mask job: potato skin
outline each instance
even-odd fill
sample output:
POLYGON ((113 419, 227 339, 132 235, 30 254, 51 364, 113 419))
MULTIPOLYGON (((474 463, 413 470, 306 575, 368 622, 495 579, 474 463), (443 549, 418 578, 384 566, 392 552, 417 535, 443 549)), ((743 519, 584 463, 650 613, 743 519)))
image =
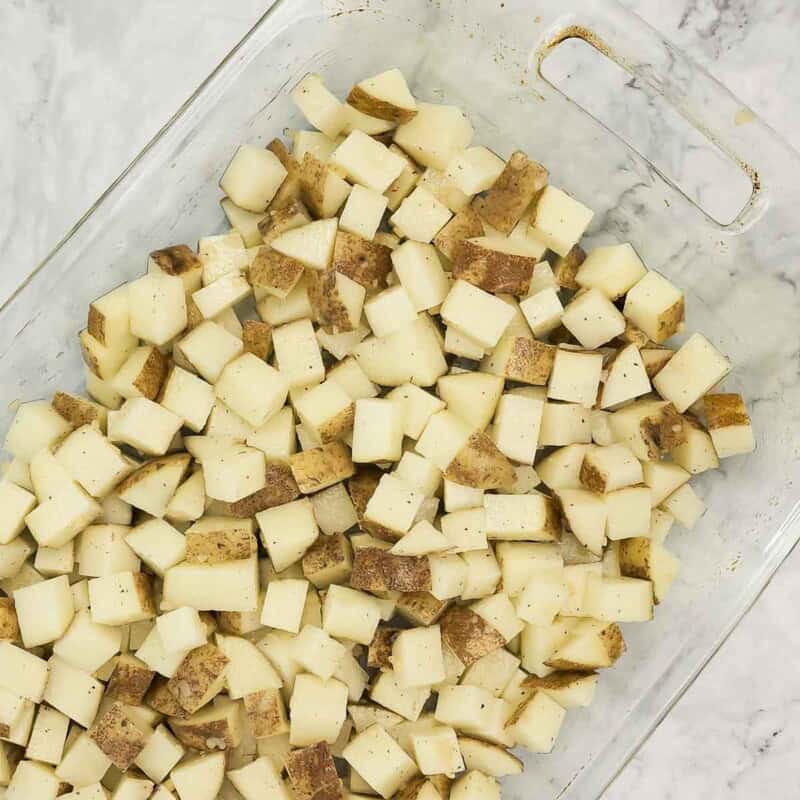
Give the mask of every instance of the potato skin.
POLYGON ((486 246, 470 240, 462 240, 456 246, 453 261, 453 275, 457 278, 465 280, 490 293, 504 293, 519 296, 526 295, 530 287, 530 283, 536 261, 534 257, 512 254, 494 250, 486 246))
POLYGON ((527 208, 542 189, 547 185, 549 177, 547 169, 540 164, 531 160, 522 151, 515 151, 509 159, 503 171, 494 184, 483 197, 478 197, 473 200, 473 207, 483 220, 506 235, 510 233, 523 216, 527 208))
POLYGON ((386 287, 386 278, 392 269, 391 250, 388 246, 366 240, 355 234, 339 230, 336 235, 332 265, 332 269, 345 275, 369 290, 386 287))
POLYGON ((251 732, 255 738, 261 738, 273 736, 288 732, 289 726, 282 697, 279 689, 268 689, 245 695, 243 699, 245 713, 251 732))
POLYGON ((437 249, 451 261, 455 259, 460 243, 465 240, 479 237, 484 235, 484 227, 479 215, 470 205, 456 213, 452 219, 444 226, 434 238, 433 242, 437 249))
POLYGON ((420 626, 428 626, 436 623, 450 605, 451 600, 440 601, 427 591, 411 592, 401 594, 397 601, 397 613, 414 624, 420 626))
POLYGON ((149 669, 145 663, 129 654, 121 654, 118 659, 106 687, 104 698, 110 698, 126 704, 136 706, 141 705, 155 677, 155 672, 149 669))
POLYGON ((294 454, 289 458, 289 465, 293 476, 302 494, 310 494, 333 485, 352 476, 355 472, 355 468, 351 458, 349 448, 340 441, 335 441, 313 449, 294 454))
POLYGON ((89 735, 98 747, 118 769, 125 771, 132 765, 147 743, 145 735, 131 719, 127 716, 121 703, 115 702, 100 718, 96 720, 89 731, 89 735))
POLYGON ((93 403, 81 397, 59 391, 54 394, 52 402, 53 408, 68 422, 75 428, 79 428, 85 425, 100 422, 102 411, 93 403))
POLYGON ((355 551, 350 583, 353 588, 376 592, 384 591, 413 592, 428 592, 431 587, 430 563, 427 557, 399 556, 378 548, 359 548, 355 551))
POLYGON ((709 431, 721 428, 750 425, 751 421, 743 399, 740 394, 729 393, 706 395, 703 399, 703 406, 709 431))
POLYGON ((442 617, 440 623, 443 642, 448 645, 465 666, 469 667, 481 658, 498 649, 505 646, 505 639, 498 631, 485 620, 470 609, 462 606, 452 606, 442 617))
POLYGON ((371 94, 356 84, 350 91, 347 98, 347 103, 363 113, 376 118, 399 124, 406 123, 416 116, 418 110, 402 108, 391 103, 380 99, 371 94))
POLYGON ((243 323, 242 339, 244 346, 244 352, 249 352, 266 361, 272 350, 272 326, 268 323, 256 320, 248 320, 243 323))
POLYGON ((472 434, 466 444, 450 463, 444 473, 445 478, 462 485, 483 489, 504 489, 513 485, 515 475, 513 466, 506 456, 501 453, 489 436, 481 431, 472 434))
POLYGON ((328 743, 321 742, 313 745, 293 750, 288 753, 285 760, 286 767, 292 789, 297 800, 338 800, 343 797, 343 785, 337 773, 335 764, 328 743))
POLYGON ((16 642, 20 641, 21 636, 14 602, 11 597, 0 598, 0 641, 7 641, 16 642))
POLYGON ((196 712, 216 694, 222 689, 225 673, 229 660, 221 650, 214 645, 208 643, 190 651, 179 666, 173 677, 168 680, 167 687, 184 710, 190 713, 196 712))

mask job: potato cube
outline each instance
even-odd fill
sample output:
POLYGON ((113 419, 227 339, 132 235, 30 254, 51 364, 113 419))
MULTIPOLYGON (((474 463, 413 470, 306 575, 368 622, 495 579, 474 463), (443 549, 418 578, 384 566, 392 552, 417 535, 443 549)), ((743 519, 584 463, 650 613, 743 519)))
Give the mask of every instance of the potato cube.
POLYGON ((309 494, 333 485, 352 476, 354 472, 354 468, 349 449, 341 443, 337 441, 290 456, 290 467, 293 475, 301 492, 309 494))
POLYGON ((755 441, 751 421, 742 397, 737 394, 714 394, 703 397, 703 405, 711 440, 717 456, 721 458, 752 452, 755 448, 755 441))
POLYGON ((110 412, 109 419, 108 437, 110 441, 128 444, 147 454, 164 455, 168 450, 175 436, 182 424, 181 418, 165 408, 145 398, 133 398, 127 400, 119 411, 110 412))
POLYGON ((89 732, 90 736, 100 749, 117 768, 124 771, 130 767, 145 748, 147 737, 145 733, 127 712, 121 703, 113 703, 104 714, 97 719, 89 732))
POLYGON ((76 481, 93 496, 100 497, 106 494, 133 470, 133 464, 123 456, 119 449, 109 442, 94 425, 84 425, 67 436, 59 446, 55 453, 56 458, 72 478, 76 481))
POLYGON ((48 678, 48 664, 42 659, 7 641, 0 641, 0 687, 19 696, 23 697, 37 704, 41 702, 43 697, 48 678))
POLYGON ((471 606, 471 610, 489 624, 495 631, 499 632, 507 644, 525 628, 523 621, 517 616, 513 605, 507 594, 499 592, 495 595, 480 600, 471 606))
POLYGON ((521 301, 520 307, 531 330, 535 336, 540 337, 547 335, 557 328, 561 324, 564 308, 559 298, 555 286, 541 290, 521 301))
POLYGON ((323 629, 331 635, 340 639, 347 639, 366 645, 372 643, 380 618, 380 612, 376 598, 362 592, 344 586, 330 585, 323 604, 323 629))
POLYGON ((262 757, 243 767, 226 772, 228 779, 244 800, 256 800, 265 793, 275 800, 290 800, 290 796, 281 778, 279 771, 267 757, 262 757))
POLYGON ((706 511, 706 506, 696 494, 689 484, 685 483, 661 501, 661 507, 668 512, 685 528, 692 529, 706 511))
POLYGON ((155 617, 155 610, 152 597, 150 579, 144 573, 127 571, 89 580, 89 590, 92 619, 95 623, 103 625, 122 625, 155 617))
POLYGON ((129 284, 123 284, 91 302, 89 307, 87 329, 88 333, 102 345, 113 348, 124 347, 132 341, 135 347, 135 337, 131 336, 130 325, 130 307, 129 284))
POLYGON ((281 371, 281 376, 288 381, 289 388, 296 388, 318 383, 324 378, 324 369, 318 344, 310 320, 304 319, 276 328, 273 333, 273 340, 277 361, 281 371))
POLYGON ((556 352, 552 371, 548 385, 548 397, 575 403, 588 407, 595 404, 602 368, 602 354, 568 350, 559 348, 556 352))
POLYGON ((401 283, 411 300, 415 311, 429 310, 441 304, 449 292, 449 281, 434 247, 428 244, 409 239, 392 252, 391 258, 394 269, 401 283))
POLYGON ((217 645, 228 659, 228 663, 225 675, 228 694, 233 700, 266 690, 278 690, 282 684, 281 678, 263 652, 249 640, 238 636, 224 636, 216 634, 217 645))
POLYGON ((512 733, 518 742, 532 752, 537 753, 551 753, 567 711, 544 692, 538 691, 520 705, 515 711, 509 721, 512 733))
POLYGON ((109 381, 110 387, 125 398, 144 396, 152 400, 156 400, 167 372, 168 363, 166 358, 156 346, 145 346, 136 348, 122 365, 119 370, 109 381))
POLYGON ((185 749, 164 724, 158 726, 152 734, 148 737, 144 747, 135 759, 134 764, 153 781, 157 783, 163 781, 183 757, 185 749))
POLYGON ((185 425, 197 433, 201 432, 207 421, 214 403, 214 394, 213 387, 197 376, 179 367, 173 367, 165 381, 160 402, 163 406, 181 418, 185 425))
POLYGON ((330 163, 340 168, 351 181, 362 185, 378 193, 384 193, 393 181, 398 178, 405 166, 405 160, 376 140, 359 130, 353 130, 331 155, 330 163))
POLYGON ((253 735, 256 739, 286 735, 288 741, 289 723, 283 699, 279 689, 266 689, 245 695, 243 700, 244 704, 245 715, 253 735))
POLYGON ((395 132, 394 141, 416 161, 420 164, 442 170, 446 169, 453 156, 467 147, 473 136, 473 128, 462 111, 453 106, 424 103, 417 103, 417 113, 413 118, 401 124, 395 132))
POLYGON ((228 274, 220 277, 192 294, 192 301, 204 319, 218 318, 235 305, 243 300, 251 293, 252 289, 246 278, 240 275, 228 274))
POLYGON ((487 546, 486 529, 486 516, 484 511, 481 507, 464 509, 443 515, 440 521, 442 532, 449 542, 452 553, 461 553, 478 550, 485 550, 487 546))
POLYGON ((239 148, 226 169, 220 182, 220 187, 233 201, 238 207, 254 212, 264 212, 288 173, 274 153, 267 149, 252 145, 245 144, 239 148))
POLYGON ((495 346, 514 316, 514 310, 501 300, 463 280, 458 280, 453 286, 442 306, 441 315, 444 322, 455 327, 486 348, 491 348, 495 346))
POLYGON ((186 551, 185 537, 165 521, 158 519, 153 519, 145 522, 133 529, 126 538, 126 543, 156 575, 162 577, 167 570, 184 559, 186 551))
POLYGON ((600 408, 608 408, 648 393, 650 389, 650 382, 639 351, 636 345, 632 344, 619 350, 607 367, 607 374, 600 395, 600 408))
POLYGON ((566 256, 574 245, 578 243, 592 219, 593 212, 561 190, 549 185, 543 189, 537 200, 531 221, 537 235, 546 243, 547 247, 561 256, 566 256))
MULTIPOLYGON (((551 374, 555 356, 558 350, 555 346, 537 341, 527 336, 504 335, 490 354, 485 357, 481 365, 483 371, 506 378, 535 386, 545 386, 551 374)), ((507 306, 514 317, 514 309, 507 306)))
POLYGON ((609 299, 597 289, 589 289, 575 296, 565 309, 561 319, 562 324, 585 348, 592 349, 597 348, 623 333, 625 329, 625 319, 609 299))
POLYGON ((263 625, 288 631, 292 633, 299 632, 309 585, 308 580, 290 579, 271 581, 268 585, 261 621, 263 625))
POLYGON ((130 323, 131 334, 157 346, 166 344, 183 330, 187 323, 187 311, 184 285, 182 280, 175 276, 160 274, 150 274, 129 283, 130 323))
POLYGON ((484 496, 483 505, 485 512, 485 531, 488 539, 550 541, 558 537, 559 529, 551 500, 542 494, 535 493, 528 495, 500 494, 488 494, 484 496))
POLYGON ((501 377, 480 372, 467 372, 460 374, 443 376, 437 383, 437 389, 440 397, 447 405, 448 410, 479 429, 485 428, 492 419, 503 391, 504 382, 501 377))
POLYGON ((351 191, 343 209, 339 221, 339 227, 343 230, 357 235, 367 240, 373 240, 380 224, 389 199, 379 192, 361 185, 355 185, 351 191))
POLYGON ((292 654, 295 660, 307 671, 319 677, 324 681, 329 680, 337 672, 339 665, 347 652, 345 648, 325 631, 312 625, 305 625, 294 641, 292 647, 292 654))
POLYGON ((587 615, 599 620, 610 622, 640 622, 652 619, 653 613, 653 587, 651 581, 628 577, 612 577, 589 575, 586 581, 584 604, 587 615))
POLYGON ((180 800, 215 800, 222 786, 225 775, 226 758, 225 753, 209 753, 185 760, 173 769, 171 773, 171 778, 180 800))
POLYGON ((4 545, 9 543, 19 535, 25 527, 25 517, 36 507, 36 496, 6 479, 0 483, 0 544, 4 545))
MULTIPOLYGON (((76 484, 71 484, 53 493, 52 497, 43 502, 25 517, 25 522, 30 532, 39 545, 54 548, 61 547, 72 539, 103 512, 101 506, 76 484)), ((16 540, 6 546, 10 548, 16 540)))
POLYGON ((391 552, 396 555, 411 556, 421 556, 449 551, 451 547, 450 541, 427 520, 421 520, 391 548, 391 552))
POLYGON ((434 238, 433 242, 437 249, 446 257, 452 261, 458 249, 459 244, 464 240, 479 237, 484 235, 484 227, 480 217, 472 206, 466 206, 455 215, 439 232, 434 238))
POLYGON ((263 452, 243 445, 234 445, 215 457, 205 459, 203 463, 205 490, 208 497, 227 502, 236 502, 264 488, 266 481, 266 465, 263 452))
MULTIPOLYGON (((186 654, 166 686, 184 710, 192 714, 208 703, 224 688, 226 671, 229 661, 227 657, 217 646, 205 643, 191 650, 186 654)), ((159 637, 163 636, 159 628, 159 637)))
POLYGON ((206 504, 205 482, 202 470, 198 470, 190 475, 175 491, 166 508, 165 515, 174 522, 191 522, 201 517, 204 512, 206 504))
POLYGON ((34 401, 20 405, 6 435, 3 449, 20 459, 29 463, 38 452, 55 444, 72 430, 72 426, 46 401, 34 401))
POLYGON ((301 559, 307 550, 317 538, 319 531, 313 513, 313 507, 308 499, 301 499, 259 512, 256 516, 261 533, 262 541, 276 570, 280 572, 301 559))
POLYGON ((683 326, 685 315, 685 303, 683 293, 658 272, 648 271, 627 293, 623 312, 626 318, 642 331, 653 341, 660 344, 680 330, 683 326))
POLYGON ((478 735, 486 740, 493 741, 500 739, 499 744, 510 744, 513 740, 504 730, 505 719, 510 715, 512 708, 507 702, 494 696, 489 690, 476 686, 443 686, 439 693, 435 714, 437 722, 459 729, 465 733, 478 735))
POLYGON ((442 203, 426 188, 418 186, 401 202, 399 207, 392 215, 389 220, 392 227, 401 235, 408 239, 424 243, 429 243, 452 217, 451 211, 442 203))
POLYGON ((504 394, 499 401, 494 420, 494 440, 501 453, 516 462, 532 465, 536 455, 542 416, 545 404, 543 400, 512 394, 504 394))
POLYGON ((402 123, 413 119, 417 112, 417 105, 400 70, 395 68, 361 81, 351 89, 347 102, 364 114, 393 123, 402 123))
POLYGON ((60 781, 51 766, 31 760, 22 760, 18 764, 4 793, 7 800, 55 800, 58 795, 60 781))
MULTIPOLYGON (((334 246, 337 235, 337 220, 333 218, 318 220, 283 232, 271 242, 272 248, 282 254, 298 261, 310 269, 322 271, 329 267, 334 254, 334 246)), ((266 320, 275 324, 272 320, 266 320)))
POLYGON ((376 724, 359 733, 344 749, 343 757, 353 769, 357 770, 359 775, 363 775, 368 784, 384 798, 392 797, 404 784, 418 772, 416 764, 381 726, 376 724), (381 753, 381 758, 375 758, 375 753, 381 753))
POLYGON ((623 244, 598 247, 591 250, 575 274, 575 281, 580 287, 589 289, 595 288, 603 292, 609 299, 614 300, 625 294, 647 274, 647 270, 634 249, 628 242, 623 244))
POLYGON ((619 561, 621 573, 625 576, 652 581, 654 602, 658 603, 662 601, 675 578, 678 572, 679 564, 676 558, 659 543, 646 537, 637 537, 621 541, 619 551, 619 561))
POLYGON ((120 651, 122 639, 121 631, 117 628, 94 623, 88 610, 83 610, 76 614, 69 627, 53 646, 53 653, 75 667, 89 673, 94 672, 120 651))
POLYGON ((206 630, 196 609, 181 607, 157 617, 156 624, 163 647, 166 653, 185 653, 206 643, 206 630))
POLYGON ((185 336, 179 343, 180 351, 187 361, 199 374, 204 380, 210 383, 216 383, 226 364, 241 354, 243 350, 243 345, 241 340, 213 321, 207 320, 202 322, 185 336))
POLYGON ((411 298, 402 285, 391 287, 376 295, 365 303, 364 311, 370 326, 376 336, 385 337, 403 328, 415 320, 417 315, 411 298))
POLYGON ((339 173, 338 167, 334 167, 329 158, 327 162, 322 161, 309 151, 303 155, 299 173, 301 195, 315 216, 322 218, 330 218, 335 216, 345 201, 350 191, 351 187, 339 173))
POLYGON ((298 800, 314 800, 314 798, 341 798, 343 789, 330 749, 324 741, 313 745, 292 751, 284 758, 294 798, 298 800))
POLYGON ((364 398, 356 400, 353 433, 353 461, 358 462, 397 461, 401 458, 405 416, 403 406, 388 399, 364 398))
POLYGON ((585 453, 580 474, 582 484, 591 490, 602 493, 612 492, 625 487, 641 483, 643 479, 642 467, 629 448, 622 444, 614 444, 604 447, 597 447, 589 448, 585 453))
POLYGON ((337 679, 323 680, 316 675, 302 674, 296 677, 290 703, 290 741, 293 746, 300 747, 323 741, 330 743, 335 742, 346 717, 348 694, 347 686, 337 679))
POLYGON ((483 507, 484 490, 461 485, 449 480, 444 480, 444 498, 445 510, 449 513, 470 509, 483 507))
POLYGON ((49 676, 43 699, 49 704, 82 726, 88 728, 94 720, 102 698, 103 684, 96 680, 89 674, 70 665, 56 656, 52 656, 48 662, 49 676))
POLYGON ((484 550, 476 550, 463 553, 461 557, 467 567, 465 584, 461 594, 462 600, 477 599, 493 594, 501 578, 500 569, 491 547, 484 550))
POLYGON ((336 137, 345 126, 347 118, 342 104, 325 86, 320 76, 309 72, 295 87, 291 93, 291 98, 309 122, 316 128, 332 138, 336 137))
POLYGON ((410 529, 423 500, 423 495, 397 478, 390 475, 383 475, 375 491, 367 504, 364 516, 365 520, 378 524, 390 530, 399 537, 410 529))
POLYGON ((42 705, 38 710, 36 718, 25 753, 26 758, 50 764, 56 766, 61 762, 65 743, 70 722, 69 718, 54 709, 42 705))
POLYGON ((343 438, 353 429, 354 419, 354 405, 349 395, 335 381, 326 381, 310 389, 297 399, 295 409, 303 425, 314 433, 317 439, 324 443, 343 438))
POLYGON ((528 159, 524 153, 516 151, 510 157, 501 173, 484 197, 475 200, 475 209, 483 220, 504 234, 510 234, 536 196, 546 187, 548 179, 547 170, 539 164, 528 159))
POLYGON ((440 628, 437 624, 426 628, 417 628, 400 632, 394 641, 391 658, 394 671, 394 680, 402 688, 430 687, 444 680, 445 676, 440 628))
POLYGON ((495 183, 505 168, 505 162, 489 149, 481 146, 476 146, 465 150, 453 158, 447 166, 447 175, 464 194, 474 195, 487 190, 495 183))
POLYGON ((696 333, 691 336, 654 378, 653 385, 662 397, 672 402, 679 413, 683 412, 710 389, 725 377, 731 368, 731 364, 702 334, 696 333))
POLYGON ((215 387, 215 394, 230 408, 254 427, 258 428, 266 423, 285 403, 289 387, 287 380, 282 374, 251 353, 245 353, 225 366, 215 387))
POLYGON ((712 438, 694 417, 688 414, 683 416, 685 441, 670 451, 671 458, 677 464, 691 474, 699 474, 710 469, 715 469, 719 467, 719 459, 712 438))

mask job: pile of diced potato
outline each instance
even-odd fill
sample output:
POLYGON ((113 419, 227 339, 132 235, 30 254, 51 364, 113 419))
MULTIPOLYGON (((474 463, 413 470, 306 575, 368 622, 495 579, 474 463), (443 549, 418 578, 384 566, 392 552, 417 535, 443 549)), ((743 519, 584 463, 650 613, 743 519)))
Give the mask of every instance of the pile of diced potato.
POLYGON ((398 69, 357 83, 342 104, 315 74, 304 77, 291 96, 315 130, 294 131, 291 152, 281 141, 240 147, 220 179, 230 231, 151 252, 145 275, 91 302, 81 340, 88 398, 66 393, 20 405, 3 447, 11 455, 0 488, 0 785, 4 800, 221 800, 397 798, 401 800, 490 800, 501 797, 497 778, 523 771, 511 747, 550 753, 568 710, 592 703, 600 671, 626 651, 620 623, 649 621, 679 569, 664 541, 674 522, 691 529, 705 510, 689 479, 755 446, 742 397, 711 392, 732 366, 700 332, 676 346, 664 344, 684 328, 684 295, 665 276, 646 267, 628 242, 583 251, 579 243, 593 211, 548 181, 547 169, 518 150, 505 159, 472 142, 473 129, 461 109, 416 101, 398 69))

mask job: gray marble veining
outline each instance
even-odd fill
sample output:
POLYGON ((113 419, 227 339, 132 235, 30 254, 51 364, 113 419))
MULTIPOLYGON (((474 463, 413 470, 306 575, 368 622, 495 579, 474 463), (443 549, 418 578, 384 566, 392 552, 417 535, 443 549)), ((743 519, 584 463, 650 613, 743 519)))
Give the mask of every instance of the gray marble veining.
MULTIPOLYGON (((224 4, 208 0, 144 0, 134 5, 88 0, 68 5, 52 0, 13 0, 0 5, 1 82, 7 112, 0 117, 0 135, 4 144, 0 185, 6 201, 0 232, 4 261, 0 276, 0 296, 5 297, 108 185, 263 11, 263 0, 230 0, 224 4)), ((791 617, 800 600, 800 554, 788 560, 756 605, 694 685, 606 793, 606 800, 640 797, 656 800, 694 797, 748 800, 756 796, 778 800, 800 796, 800 771, 795 758, 800 739, 800 678, 794 662, 800 649, 800 631, 791 617)), ((800 6, 787 0, 629 0, 625 3, 699 61, 795 145, 800 145, 800 83, 795 79, 800 63, 796 44, 800 21, 800 6)))

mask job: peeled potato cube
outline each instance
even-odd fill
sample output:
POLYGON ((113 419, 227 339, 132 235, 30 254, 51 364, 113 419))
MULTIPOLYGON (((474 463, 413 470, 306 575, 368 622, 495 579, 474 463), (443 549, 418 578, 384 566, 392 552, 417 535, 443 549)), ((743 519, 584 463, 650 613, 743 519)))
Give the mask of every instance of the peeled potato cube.
POLYGON ((585 453, 580 473, 580 478, 583 485, 593 491, 603 493, 613 492, 624 487, 642 483, 643 475, 641 463, 637 460, 631 450, 623 444, 613 444, 604 447, 596 446, 588 449, 585 453))
POLYGON ((245 353, 225 366, 215 386, 215 394, 230 408, 255 428, 260 427, 284 405, 288 391, 288 382, 280 372, 250 353, 245 353))
POLYGON ((635 344, 631 344, 618 351, 607 366, 607 374, 600 395, 600 408, 608 408, 648 393, 651 388, 649 379, 639 350, 635 344))
POLYGON ((23 642, 26 648, 30 648, 56 641, 65 633, 74 615, 74 606, 67 576, 63 575, 31 586, 18 589, 14 592, 14 598, 18 622, 23 642))
POLYGON ((221 277, 210 283, 203 288, 193 293, 192 299, 203 317, 207 319, 217 317, 221 314, 246 298, 252 291, 250 284, 242 275, 229 274, 221 277))
POLYGON ((328 380, 310 389, 295 401, 295 409, 303 425, 312 430, 319 440, 324 443, 345 437, 353 429, 354 417, 354 405, 349 395, 336 382, 328 380))
POLYGON ((394 68, 361 81, 352 88, 347 99, 348 103, 365 114, 394 123, 403 123, 413 119, 417 111, 417 104, 407 85, 405 78, 399 69, 394 68))
POLYGON ((627 577, 610 577, 590 575, 586 583, 584 604, 588 615, 595 619, 610 622, 625 622, 648 621, 653 617, 653 585, 649 580, 627 577))
POLYGON ((505 168, 505 162, 487 147, 477 146, 465 150, 453 158, 447 167, 447 175, 461 191, 469 195, 475 195, 488 189, 493 185, 505 168))
MULTIPOLYGON (((61 547, 76 536, 102 513, 102 507, 75 483, 58 491, 49 499, 42 503, 25 517, 25 522, 31 534, 39 545, 54 548, 61 547)), ((11 547, 20 540, 16 539, 6 547, 11 547)))
POLYGON ((287 170, 271 150, 246 144, 239 148, 226 169, 220 182, 220 187, 233 201, 237 206, 252 212, 264 212, 287 175, 287 170))
POLYGON ((342 169, 349 179, 379 193, 386 191, 391 184, 403 171, 406 163, 402 157, 391 151, 387 147, 361 131, 355 130, 349 134, 330 156, 330 163, 342 169))
POLYGON ((595 349, 623 333, 625 329, 625 318, 607 297, 596 289, 590 289, 575 296, 565 309, 561 319, 562 324, 573 334, 584 348, 595 349))
POLYGON ((567 711, 555 701, 543 692, 537 691, 517 708, 509 721, 512 733, 518 743, 534 753, 548 753, 552 751, 567 711))
POLYGON ((322 218, 330 218, 335 216, 345 201, 351 191, 351 187, 344 178, 335 171, 332 162, 323 162, 310 153, 306 153, 302 159, 299 174, 301 193, 303 198, 315 216, 322 218))
POLYGON ((416 311, 425 311, 441 304, 449 292, 450 284, 435 249, 432 245, 410 240, 405 242, 392 252, 391 258, 393 266, 402 286, 408 294, 416 311))
POLYGON ((719 459, 754 451, 755 441, 751 421, 742 398, 739 394, 714 394, 703 397, 703 405, 709 432, 716 453, 719 459))
POLYGON ((521 301, 520 308, 526 319, 534 336, 541 337, 553 331, 560 324, 564 312, 564 308, 554 287, 549 287, 521 301))
POLYGON ((683 293, 658 272, 648 271, 636 284, 629 288, 625 298, 624 315, 629 320, 653 341, 660 344, 680 330, 684 322, 685 304, 683 293))
POLYGON ((402 445, 404 429, 404 415, 402 406, 387 399, 365 398, 356 400, 353 432, 352 455, 353 461, 361 463, 389 460, 398 461, 402 453, 402 445))
POLYGON ((5 545, 13 540, 21 533, 25 526, 25 517, 36 507, 36 498, 32 493, 4 479, 0 484, 0 545, 5 545))
POLYGON ((599 387, 603 360, 602 354, 568 350, 560 348, 556 350, 552 370, 548 384, 548 398, 576 403, 589 408, 594 405, 599 387))
POLYGON ((700 518, 705 513, 706 507, 702 500, 698 497, 690 485, 686 483, 677 489, 661 502, 661 507, 668 512, 685 528, 692 529, 700 518))
POLYGON ((545 404, 543 400, 516 395, 506 394, 501 397, 494 418, 494 439, 499 451, 514 461, 524 464, 533 465, 537 449, 542 415, 545 404))
POLYGON ((299 261, 311 269, 323 270, 328 268, 332 257, 337 228, 337 220, 333 218, 319 220, 285 231, 271 242, 271 246, 276 250, 299 261))
POLYGON ((347 685, 334 678, 324 680, 313 674, 302 674, 297 676, 290 702, 290 740, 293 746, 301 747, 321 742, 335 743, 344 722, 348 698, 347 685))
POLYGON ((119 411, 111 412, 109 416, 108 435, 109 440, 128 444, 147 454, 156 455, 165 455, 182 424, 181 418, 165 408, 145 398, 133 398, 126 401, 119 411))
POLYGON ((375 491, 367 504, 364 517, 367 521, 374 522, 396 533, 398 538, 410 530, 423 499, 423 495, 413 489, 402 481, 385 473, 381 478, 375 491))
POLYGON ((444 680, 445 676, 440 629, 437 624, 426 628, 418 628, 402 631, 396 638, 392 647, 392 662, 395 678, 399 686, 406 688, 427 687, 434 685, 444 680))
POLYGON ((325 86, 320 75, 310 73, 303 78, 291 92, 291 98, 309 122, 316 128, 331 138, 335 138, 343 129, 347 120, 343 105, 325 86))
POLYGON ((452 215, 451 211, 443 204, 426 188, 418 186, 402 201, 398 209, 392 215, 389 221, 399 234, 409 239, 425 243, 429 243, 450 219, 452 215))
POLYGON ((119 449, 109 442, 94 425, 85 425, 68 435, 59 446, 55 453, 56 458, 71 477, 75 480, 94 497, 101 497, 107 494, 124 478, 132 472, 135 464, 125 457, 119 449))
POLYGON ((579 241, 592 219, 594 212, 558 188, 548 185, 543 190, 537 200, 531 220, 531 224, 535 230, 536 235, 546 243, 547 247, 561 256, 566 256, 574 245, 579 241))
POLYGON ((575 277, 576 283, 583 288, 596 288, 612 300, 619 298, 645 277, 647 270, 634 249, 628 242, 623 244, 598 247, 589 252, 584 261, 578 268, 575 277))
POLYGON ((260 490, 266 485, 266 466, 263 452, 240 444, 231 448, 215 458, 210 458, 204 461, 203 470, 206 493, 208 497, 227 502, 235 502, 260 490))
POLYGON ((384 798, 390 798, 411 778, 418 772, 417 766, 395 740, 378 723, 358 734, 343 750, 343 757, 353 769, 357 770, 359 775, 363 775, 368 784, 384 798), (376 757, 377 752, 381 754, 380 758, 376 757))
POLYGON ((184 284, 180 278, 174 276, 150 274, 129 283, 130 315, 131 332, 136 336, 157 346, 165 345, 187 326, 187 313, 184 284))
POLYGON ((273 346, 281 376, 287 380, 290 389, 316 384, 324 380, 325 372, 319 345, 310 319, 302 319, 279 327, 273 330, 273 346))
POLYGON ((630 486, 606 494, 605 499, 607 510, 607 536, 611 541, 627 539, 633 537, 646 535, 650 528, 651 506, 649 487, 630 486))
POLYGON ((604 545, 606 538, 606 530, 607 510, 602 496, 583 489, 561 489, 556 492, 556 496, 560 502, 563 513, 569 528, 583 545, 597 555, 602 555, 604 545))
POLYGON ((654 387, 663 398, 672 402, 679 413, 683 413, 697 400, 725 377, 732 368, 730 361, 721 354, 702 334, 694 333, 652 380, 654 387))
POLYGON ((343 230, 360 236, 371 241, 374 237, 379 227, 388 203, 388 199, 384 194, 361 185, 355 185, 350 192, 339 219, 339 227, 343 230))
POLYGON ((454 326, 487 349, 495 346, 514 316, 514 309, 496 297, 463 280, 458 280, 453 286, 442 305, 441 316, 445 323, 454 326))
POLYGON ((20 405, 6 435, 3 449, 24 461, 29 463, 38 452, 54 444, 72 430, 72 426, 46 401, 33 401, 20 405))
POLYGON ((376 295, 365 303, 364 310, 367 320, 375 335, 379 337, 384 337, 404 327, 414 321, 418 315, 414 305, 408 293, 402 285, 391 287, 376 295))

